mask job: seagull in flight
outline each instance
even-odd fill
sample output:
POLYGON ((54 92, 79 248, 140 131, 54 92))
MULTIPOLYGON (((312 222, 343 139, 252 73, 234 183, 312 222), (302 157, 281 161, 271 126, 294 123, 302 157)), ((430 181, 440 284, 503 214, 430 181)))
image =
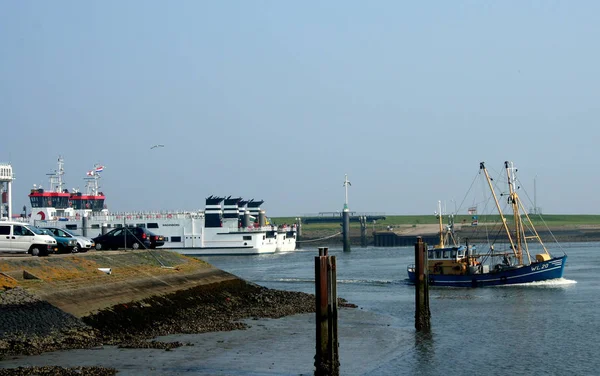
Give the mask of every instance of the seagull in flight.
POLYGON ((154 148, 164 147, 164 145, 160 144, 155 144, 157 145, 153 145, 150 149, 156 149, 154 148))

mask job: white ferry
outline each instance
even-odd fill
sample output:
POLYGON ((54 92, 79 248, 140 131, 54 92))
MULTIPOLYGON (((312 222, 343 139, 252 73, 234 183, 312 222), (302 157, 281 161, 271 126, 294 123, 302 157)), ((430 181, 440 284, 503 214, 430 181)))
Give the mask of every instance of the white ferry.
POLYGON ((186 255, 247 255, 273 253, 279 251, 290 251, 296 249, 296 226, 275 226, 269 223, 264 211, 260 207, 264 201, 244 200, 240 197, 225 197, 211 196, 206 199, 205 211, 166 212, 129 212, 111 213, 106 209, 105 196, 99 189, 99 180, 104 167, 97 165, 87 175, 86 193, 69 191, 63 188, 63 158, 58 158, 58 170, 50 174, 50 190, 34 186, 29 195, 32 208, 30 222, 36 226, 64 228, 78 232, 87 237, 95 237, 114 228, 125 227, 145 227, 154 233, 165 237, 164 247, 186 255))

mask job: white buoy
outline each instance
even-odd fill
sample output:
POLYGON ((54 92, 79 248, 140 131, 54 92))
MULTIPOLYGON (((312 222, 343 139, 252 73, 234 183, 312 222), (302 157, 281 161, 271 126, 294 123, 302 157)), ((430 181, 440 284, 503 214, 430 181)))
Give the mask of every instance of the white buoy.
POLYGON ((110 268, 98 268, 98 270, 105 273, 110 275, 111 273, 112 275, 112 269, 110 268))

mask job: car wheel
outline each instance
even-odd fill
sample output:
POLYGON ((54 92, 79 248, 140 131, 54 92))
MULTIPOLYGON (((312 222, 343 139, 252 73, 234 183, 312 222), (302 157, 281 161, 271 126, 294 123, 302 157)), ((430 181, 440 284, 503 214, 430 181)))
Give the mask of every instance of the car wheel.
POLYGON ((47 252, 43 252, 40 248, 39 246, 33 246, 30 250, 30 254, 35 257, 46 256, 48 255, 47 252))
POLYGON ((140 244, 138 242, 134 242, 132 246, 132 248, 136 250, 140 248, 140 244))
POLYGON ((102 244, 100 243, 96 243, 95 245, 95 249, 98 250, 102 250, 102 244))
POLYGON ((79 251, 79 250, 78 246, 74 246, 71 251, 71 253, 78 253, 79 251))

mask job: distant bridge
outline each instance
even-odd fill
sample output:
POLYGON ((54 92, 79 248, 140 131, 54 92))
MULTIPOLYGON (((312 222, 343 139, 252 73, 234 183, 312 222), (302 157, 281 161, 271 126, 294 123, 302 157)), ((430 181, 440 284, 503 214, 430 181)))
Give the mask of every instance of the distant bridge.
MULTIPOLYGON (((337 211, 335 212, 320 212, 316 214, 312 214, 306 215, 301 216, 302 223, 306 224, 317 223, 341 223, 343 211, 337 211)), ((368 213, 354 212, 350 211, 350 222, 359 222, 361 217, 365 217, 368 223, 379 220, 385 220, 386 216, 382 213, 368 213)))

